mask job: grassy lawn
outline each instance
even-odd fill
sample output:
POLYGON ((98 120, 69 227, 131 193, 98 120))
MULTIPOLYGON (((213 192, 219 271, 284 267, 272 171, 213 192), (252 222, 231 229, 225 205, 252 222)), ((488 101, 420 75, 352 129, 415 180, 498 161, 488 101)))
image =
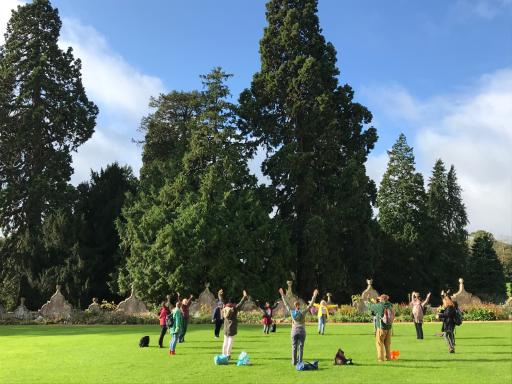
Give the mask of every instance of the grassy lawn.
MULTIPOLYGON (((168 357, 167 350, 157 348, 159 326, 0 326, 0 383, 236 383, 376 383, 381 382, 410 383, 512 383, 512 323, 487 322, 483 323, 465 323, 456 330, 456 354, 449 354, 442 338, 433 335, 440 331, 440 323, 424 325, 425 340, 416 341, 414 326, 410 324, 395 324, 391 348, 400 350, 400 360, 377 364, 372 328, 370 324, 352 325, 327 325, 326 336, 317 336, 314 326, 309 326, 306 341, 305 360, 319 360, 320 371, 296 372, 290 361, 290 327, 281 325, 275 334, 263 335, 258 326, 241 326, 234 342, 233 357, 242 351, 248 352, 253 363, 251 367, 237 367, 234 363, 227 366, 214 366, 213 356, 221 351, 222 338, 214 340, 212 327, 204 325, 190 325, 185 344, 178 344, 177 355, 168 357), (332 366, 332 359, 339 346, 355 361, 355 366, 332 366), (150 348, 138 349, 138 339, 144 335, 151 335, 150 348)), ((168 345, 169 337, 163 342, 168 345)))

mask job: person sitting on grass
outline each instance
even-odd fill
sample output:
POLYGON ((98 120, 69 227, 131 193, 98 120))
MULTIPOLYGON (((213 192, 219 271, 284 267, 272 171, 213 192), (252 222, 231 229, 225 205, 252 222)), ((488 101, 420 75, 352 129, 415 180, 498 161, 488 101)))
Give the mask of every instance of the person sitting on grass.
POLYGON ((383 294, 377 298, 378 303, 366 302, 367 309, 375 314, 377 327, 375 335, 376 340, 377 358, 380 363, 387 360, 391 360, 391 339, 393 314, 392 309, 392 305, 389 301, 389 296, 384 294, 383 294))
POLYGON ((174 355, 176 354, 175 350, 181 334, 183 327, 184 323, 183 314, 181 310, 182 302, 178 301, 176 304, 176 306, 172 312, 173 320, 173 324, 169 331, 170 331, 171 337, 170 345, 169 350, 169 355, 174 355))
POLYGON ((283 289, 281 287, 279 290, 283 303, 290 314, 292 319, 291 339, 292 355, 292 363, 294 366, 301 362, 302 362, 306 335, 305 322, 306 315, 314 303, 319 292, 315 288, 311 300, 305 308, 301 310, 299 301, 295 301, 292 309, 286 299, 283 289))
POLYGON ((325 300, 321 300, 320 304, 318 304, 314 303, 313 306, 317 309, 318 325, 318 334, 324 335, 326 323, 329 317, 329 309, 337 308, 337 305, 328 305, 326 301, 325 300))
MULTIPOLYGON (((222 354, 228 356, 230 359, 234 336, 237 334, 237 315, 239 310, 248 297, 247 293, 244 289, 242 298, 237 305, 235 301, 232 297, 228 301, 224 306, 222 312, 222 316, 224 320, 224 338, 222 350, 222 354)), ((219 300, 223 303, 223 290, 221 289, 218 293, 219 300)))

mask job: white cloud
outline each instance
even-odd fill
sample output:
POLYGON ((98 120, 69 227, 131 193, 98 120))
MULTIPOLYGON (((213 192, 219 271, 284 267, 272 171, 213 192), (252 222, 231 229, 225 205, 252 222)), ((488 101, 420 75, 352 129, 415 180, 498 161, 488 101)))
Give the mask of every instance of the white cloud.
MULTIPOLYGON (((418 168, 428 178, 435 160, 441 157, 447 166, 455 165, 470 221, 469 230, 482 229, 489 230, 499 237, 512 236, 512 68, 506 68, 481 77, 478 83, 467 88, 462 94, 444 95, 424 101, 415 100, 403 87, 395 98, 394 91, 397 87, 393 86, 386 93, 386 98, 373 99, 380 110, 388 103, 394 108, 387 110, 397 119, 407 120, 410 132, 415 136, 409 138, 415 149, 418 168), (411 116, 410 110, 421 112, 411 116)), ((383 172, 382 164, 387 160, 384 154, 370 156, 368 164, 369 174, 374 176, 374 180, 380 180, 383 172)), ((375 91, 377 95, 384 93, 382 86, 375 91)))
MULTIPOLYGON (((83 25, 79 20, 62 17, 63 24, 59 46, 64 50, 69 46, 73 47, 75 58, 80 58, 82 62, 82 76, 88 97, 99 106, 100 111, 95 132, 92 138, 73 155, 73 165, 75 172, 71 181, 76 184, 89 178, 91 168, 97 170, 114 161, 132 166, 137 175, 141 165, 140 149, 130 140, 138 135, 137 129, 141 118, 148 113, 148 104, 150 96, 155 96, 164 91, 163 82, 157 77, 145 74, 128 63, 108 45, 107 40, 91 26, 83 25)), ((0 5, 0 44, 4 43, 3 35, 12 10, 26 2, 18 0, 1 0, 0 5)))
POLYGON ((506 12, 510 12, 512 9, 512 0, 459 0, 456 4, 456 9, 461 17, 466 18, 470 16, 474 16, 488 20, 492 20, 497 16, 506 12))

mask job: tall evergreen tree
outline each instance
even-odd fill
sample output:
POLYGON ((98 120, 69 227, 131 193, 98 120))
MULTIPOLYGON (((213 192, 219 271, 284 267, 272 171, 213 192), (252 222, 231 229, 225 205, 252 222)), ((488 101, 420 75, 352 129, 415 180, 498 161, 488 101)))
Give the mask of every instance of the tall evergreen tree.
POLYGON ((5 36, 5 44, 0 50, 0 227, 7 237, 11 253, 19 256, 20 273, 27 277, 30 286, 45 267, 41 260, 42 244, 42 230, 44 219, 68 201, 68 183, 72 174, 71 153, 92 136, 98 109, 87 97, 81 79, 81 62, 73 57, 72 50, 63 51, 57 46, 61 25, 57 9, 53 8, 48 0, 36 0, 20 7, 12 13, 5 36))
MULTIPOLYGON (((177 153, 167 161, 177 165, 178 174, 166 178, 163 186, 148 194, 143 186, 139 195, 132 198, 123 210, 124 223, 118 222, 123 246, 130 251, 124 274, 120 276, 120 284, 126 288, 132 283, 144 298, 155 301, 170 291, 185 290, 196 292, 208 281, 214 286, 225 288, 227 292, 237 292, 244 288, 250 289, 255 296, 267 297, 274 293, 283 277, 282 263, 286 258, 287 237, 278 230, 270 216, 271 208, 264 188, 258 187, 256 178, 250 174, 247 165, 247 149, 242 136, 236 131, 234 106, 226 100, 230 93, 224 83, 227 77, 219 68, 203 78, 205 89, 201 94, 201 110, 181 127, 187 132, 188 144, 184 152, 177 153)), ((172 132, 173 127, 169 125, 167 129, 172 132)))
POLYGON ((267 3, 266 16, 268 24, 260 43, 261 69, 254 75, 251 87, 240 95, 240 128, 252 138, 254 145, 264 145, 268 155, 262 166, 263 174, 270 178, 278 217, 288 226, 294 247, 294 273, 300 293, 305 293, 316 287, 333 291, 339 298, 348 297, 371 271, 373 252, 370 226, 372 215, 371 204, 375 196, 375 186, 365 173, 365 161, 377 138, 374 127, 366 128, 373 116, 363 105, 353 102, 353 90, 349 85, 339 86, 338 81, 339 72, 336 66, 336 52, 332 44, 324 40, 317 15, 317 0, 272 0, 267 3))
POLYGON ((501 302, 505 299, 506 293, 505 278, 503 268, 493 247, 494 237, 488 232, 480 231, 473 240, 471 247, 471 253, 468 259, 467 270, 466 285, 470 291, 486 301, 501 302))
POLYGON ((389 153, 389 160, 386 172, 383 176, 377 196, 377 205, 379 210, 378 219, 380 227, 384 234, 385 240, 384 254, 379 267, 378 280, 397 299, 405 299, 408 291, 413 287, 417 289, 430 289, 429 284, 430 277, 427 271, 428 266, 424 246, 427 215, 426 208, 426 198, 422 173, 416 172, 413 150, 407 143, 405 135, 401 134, 389 153))

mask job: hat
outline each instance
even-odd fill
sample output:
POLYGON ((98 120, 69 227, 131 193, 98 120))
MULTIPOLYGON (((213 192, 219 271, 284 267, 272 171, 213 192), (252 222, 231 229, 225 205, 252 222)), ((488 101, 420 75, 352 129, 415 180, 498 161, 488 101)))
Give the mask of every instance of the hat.
POLYGON ((382 294, 378 297, 379 301, 387 301, 389 300, 389 296, 385 294, 382 294))

